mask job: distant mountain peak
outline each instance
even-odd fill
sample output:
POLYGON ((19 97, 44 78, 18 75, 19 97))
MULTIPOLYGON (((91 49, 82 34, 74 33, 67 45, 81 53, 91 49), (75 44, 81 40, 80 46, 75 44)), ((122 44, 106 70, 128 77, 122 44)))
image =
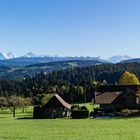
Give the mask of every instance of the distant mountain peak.
POLYGON ((6 59, 4 55, 1 53, 0 54, 0 60, 2 60, 6 59))
POLYGON ((133 58, 127 55, 114 55, 116 56, 109 57, 107 60, 110 62, 114 63, 118 63, 122 61, 131 59, 133 58))
POLYGON ((4 55, 5 57, 5 59, 11 59, 15 58, 15 55, 11 52, 9 52, 4 55))
POLYGON ((37 55, 36 54, 32 52, 28 52, 28 53, 23 56, 25 57, 29 57, 27 58, 33 57, 37 57, 37 55))

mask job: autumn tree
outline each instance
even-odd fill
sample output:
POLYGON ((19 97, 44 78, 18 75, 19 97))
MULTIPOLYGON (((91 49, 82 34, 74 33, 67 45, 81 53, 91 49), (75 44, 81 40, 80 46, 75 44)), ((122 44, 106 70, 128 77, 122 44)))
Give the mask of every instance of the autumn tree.
POLYGON ((138 79, 136 75, 127 71, 125 71, 121 76, 118 82, 119 85, 140 85, 139 79, 138 79))

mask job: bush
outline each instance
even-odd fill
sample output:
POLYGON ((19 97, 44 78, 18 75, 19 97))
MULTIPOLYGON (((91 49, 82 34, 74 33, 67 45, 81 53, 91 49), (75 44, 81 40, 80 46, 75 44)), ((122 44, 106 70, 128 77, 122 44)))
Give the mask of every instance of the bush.
POLYGON ((74 119, 77 119, 88 118, 89 114, 89 112, 85 106, 80 107, 78 106, 74 106, 72 109, 71 113, 71 117, 74 119))

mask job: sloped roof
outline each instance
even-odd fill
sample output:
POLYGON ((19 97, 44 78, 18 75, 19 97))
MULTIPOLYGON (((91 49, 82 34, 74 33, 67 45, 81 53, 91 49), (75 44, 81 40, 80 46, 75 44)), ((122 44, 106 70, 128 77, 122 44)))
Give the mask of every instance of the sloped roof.
POLYGON ((71 109, 72 105, 71 105, 68 103, 63 99, 62 100, 62 96, 61 98, 58 94, 48 94, 46 95, 47 101, 44 105, 48 103, 49 103, 49 101, 55 97, 65 108, 70 109, 71 109))
POLYGON ((101 93, 96 93, 95 99, 95 103, 98 104, 110 104, 122 94, 122 92, 105 92, 101 93))
POLYGON ((62 105, 68 109, 71 109, 72 105, 69 104, 65 101, 57 94, 55 94, 55 97, 59 100, 62 105))
POLYGON ((137 90, 140 86, 140 85, 100 85, 102 86, 98 86, 96 89, 97 92, 112 92, 123 91, 123 92, 127 90, 128 88, 128 90, 132 90, 132 91, 136 92, 137 90))

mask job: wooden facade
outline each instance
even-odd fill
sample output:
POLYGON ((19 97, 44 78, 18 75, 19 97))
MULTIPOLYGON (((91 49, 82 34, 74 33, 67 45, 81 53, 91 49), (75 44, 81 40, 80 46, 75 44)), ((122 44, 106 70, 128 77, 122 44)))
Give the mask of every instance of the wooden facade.
POLYGON ((58 118, 69 117, 70 115, 70 113, 71 105, 66 102, 57 94, 55 94, 55 95, 51 97, 47 103, 42 106, 35 106, 34 109, 33 117, 36 118, 58 118))
POLYGON ((111 111, 109 112, 115 112, 123 110, 121 109, 139 110, 140 108, 140 102, 139 98, 136 93, 137 87, 138 86, 120 86, 120 87, 118 86, 114 88, 110 87, 112 88, 106 87, 105 86, 100 89, 100 92, 96 92, 95 95, 95 103, 100 105, 100 108, 107 110, 111 111), (116 89, 118 90, 115 90, 116 89))

